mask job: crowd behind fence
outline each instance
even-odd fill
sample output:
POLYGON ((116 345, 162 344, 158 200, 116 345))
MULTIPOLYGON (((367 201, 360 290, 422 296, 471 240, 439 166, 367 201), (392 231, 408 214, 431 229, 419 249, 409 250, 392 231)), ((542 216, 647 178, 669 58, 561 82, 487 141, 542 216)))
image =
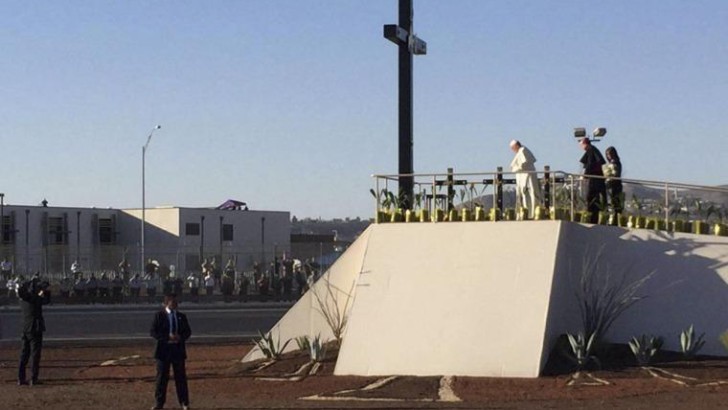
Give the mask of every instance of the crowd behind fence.
MULTIPOLYGON (((74 265, 66 271, 40 273, 41 278, 50 282, 54 303, 79 304, 154 303, 161 301, 162 295, 171 292, 177 293, 184 300, 201 303, 223 301, 227 302, 266 301, 292 301, 300 297, 328 266, 321 264, 314 258, 302 260, 286 257, 277 257, 266 266, 256 261, 246 269, 237 269, 233 257, 228 259, 228 265, 214 264, 214 256, 197 268, 182 272, 175 270, 174 265, 167 265, 151 259, 143 271, 128 269, 121 263, 114 269, 85 271, 74 265)), ((21 274, 9 270, 0 272, 3 288, 0 294, 0 305, 17 303, 17 288, 34 274, 21 274)))

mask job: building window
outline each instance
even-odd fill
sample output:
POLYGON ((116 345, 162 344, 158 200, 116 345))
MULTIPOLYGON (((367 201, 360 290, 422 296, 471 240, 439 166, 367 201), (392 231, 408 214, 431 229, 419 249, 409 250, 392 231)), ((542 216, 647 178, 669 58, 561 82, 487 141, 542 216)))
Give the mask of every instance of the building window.
POLYGON ((48 217, 48 223, 49 243, 53 245, 60 244, 66 244, 66 233, 64 227, 64 218, 60 217, 48 217))
POLYGON ((186 223, 185 228, 185 234, 188 236, 199 236, 200 234, 200 224, 196 223, 186 223))
POLYGON ((233 225, 231 224, 223 224, 222 228, 222 240, 225 241, 232 241, 234 240, 233 229, 233 225))
POLYGON ((13 237, 13 233, 11 216, 3 215, 3 219, 0 223, 0 243, 6 244, 14 242, 13 237))
POLYGON ((99 226, 99 242, 102 244, 114 244, 114 228, 113 223, 111 218, 101 218, 98 220, 99 226))

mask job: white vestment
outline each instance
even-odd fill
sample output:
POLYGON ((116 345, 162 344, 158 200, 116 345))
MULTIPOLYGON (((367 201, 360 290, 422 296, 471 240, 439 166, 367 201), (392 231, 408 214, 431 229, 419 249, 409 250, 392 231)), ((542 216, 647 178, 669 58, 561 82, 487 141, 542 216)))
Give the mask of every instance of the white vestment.
POLYGON ((517 199, 521 206, 526 207, 529 212, 529 216, 533 218, 536 206, 541 205, 541 192, 540 185, 536 173, 525 173, 519 171, 535 171, 535 165, 536 159, 529 149, 521 145, 511 163, 511 171, 516 173, 516 181, 517 199))

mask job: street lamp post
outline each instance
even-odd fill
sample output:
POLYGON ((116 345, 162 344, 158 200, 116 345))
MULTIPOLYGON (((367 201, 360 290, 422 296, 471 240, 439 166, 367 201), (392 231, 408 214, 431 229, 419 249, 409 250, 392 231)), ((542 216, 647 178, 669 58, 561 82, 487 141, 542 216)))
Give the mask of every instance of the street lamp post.
POLYGON ((0 258, 5 258, 4 251, 5 234, 4 211, 4 193, 0 193, 0 258))
POLYGON ((261 217, 261 261, 263 269, 265 269, 265 217, 261 217))
POLYGON ((0 249, 2 249, 4 244, 5 234, 4 213, 4 193, 0 193, 0 249))
POLYGON ((141 261, 140 265, 143 272, 144 269, 145 259, 145 210, 146 206, 145 201, 145 159, 146 151, 151 140, 153 134, 155 130, 161 129, 161 125, 157 125, 151 130, 146 142, 142 148, 142 207, 141 230, 141 239, 140 243, 141 253, 141 261))

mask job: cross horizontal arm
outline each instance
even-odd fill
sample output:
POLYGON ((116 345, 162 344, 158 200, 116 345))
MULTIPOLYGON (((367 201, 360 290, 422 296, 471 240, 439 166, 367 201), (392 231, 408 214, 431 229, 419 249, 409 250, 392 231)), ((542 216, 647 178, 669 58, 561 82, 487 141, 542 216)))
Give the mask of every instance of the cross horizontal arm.
POLYGON ((384 25, 384 37, 398 45, 403 45, 407 44, 407 39, 408 35, 407 31, 403 29, 397 25, 393 24, 384 25))

